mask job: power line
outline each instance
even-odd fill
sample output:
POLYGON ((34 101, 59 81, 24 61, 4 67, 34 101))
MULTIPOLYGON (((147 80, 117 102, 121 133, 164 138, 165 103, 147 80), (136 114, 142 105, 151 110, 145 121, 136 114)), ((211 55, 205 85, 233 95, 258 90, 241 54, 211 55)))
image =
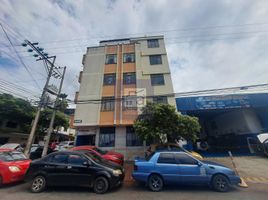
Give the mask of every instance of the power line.
POLYGON ((41 90, 41 88, 38 83, 35 79, 26 65, 21 58, 17 51, 13 45, 13 44, 5 30, 1 22, 0 25, 5 35, 12 47, 14 51, 19 59, 21 63, 24 67, 28 73, 32 78, 39 89, 41 90))

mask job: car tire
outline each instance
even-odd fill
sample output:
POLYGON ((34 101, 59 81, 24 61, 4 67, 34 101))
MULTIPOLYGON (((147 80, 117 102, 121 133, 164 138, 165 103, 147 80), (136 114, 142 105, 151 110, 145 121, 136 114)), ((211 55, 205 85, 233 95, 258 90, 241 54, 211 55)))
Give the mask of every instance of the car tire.
POLYGON ((163 180, 161 176, 156 174, 154 174, 150 176, 148 180, 148 185, 151 191, 156 192, 158 192, 162 190, 163 186, 163 180))
POLYGON ((34 178, 31 183, 31 188, 30 188, 33 193, 39 193, 45 190, 47 185, 46 178, 44 176, 40 175, 39 175, 35 177, 34 178))
POLYGON ((217 175, 215 175, 212 180, 212 183, 213 189, 219 192, 226 192, 230 189, 230 185, 229 180, 226 176, 219 174, 217 175))
POLYGON ((100 176, 102 177, 98 177, 95 179, 93 188, 95 193, 98 194, 103 194, 108 191, 109 187, 109 183, 107 179, 107 178, 100 176))

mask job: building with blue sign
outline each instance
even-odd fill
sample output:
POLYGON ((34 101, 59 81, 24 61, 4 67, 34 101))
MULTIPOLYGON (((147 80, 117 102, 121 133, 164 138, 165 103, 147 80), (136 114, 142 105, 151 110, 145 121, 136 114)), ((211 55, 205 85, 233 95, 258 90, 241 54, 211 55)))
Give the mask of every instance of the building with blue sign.
POLYGON ((177 97, 176 100, 177 109, 183 114, 185 114, 198 117, 202 128, 200 135, 201 140, 206 142, 211 147, 218 150, 224 150, 229 149, 236 150, 248 150, 248 138, 255 136, 258 134, 268 132, 268 93, 253 93, 251 94, 235 94, 203 96, 183 97, 177 97))

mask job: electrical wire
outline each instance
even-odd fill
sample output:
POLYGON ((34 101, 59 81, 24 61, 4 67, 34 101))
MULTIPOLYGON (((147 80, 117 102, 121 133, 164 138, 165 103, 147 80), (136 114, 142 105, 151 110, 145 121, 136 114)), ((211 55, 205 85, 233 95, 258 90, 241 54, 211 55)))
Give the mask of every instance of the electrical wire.
POLYGON ((5 30, 1 22, 0 25, 5 35, 12 47, 14 51, 19 59, 21 63, 28 73, 32 78, 39 89, 41 90, 41 88, 38 83, 35 79, 26 65, 21 58, 16 49, 13 45, 13 44, 5 30))

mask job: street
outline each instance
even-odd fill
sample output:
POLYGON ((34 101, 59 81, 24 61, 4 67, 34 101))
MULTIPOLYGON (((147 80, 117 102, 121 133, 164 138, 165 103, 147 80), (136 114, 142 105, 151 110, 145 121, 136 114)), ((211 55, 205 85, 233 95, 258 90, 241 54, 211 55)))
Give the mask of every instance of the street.
MULTIPOLYGON (((126 174, 124 185, 120 188, 116 188, 103 195, 98 195, 88 188, 75 187, 50 187, 45 192, 34 194, 30 192, 28 183, 19 183, 6 186, 0 188, 0 200, 29 200, 33 199, 44 200, 56 200, 60 199, 69 200, 67 199, 74 200, 72 199, 80 200, 92 198, 97 199, 125 199, 129 200, 133 199, 177 199, 184 200, 182 199, 192 200, 196 199, 201 200, 209 200, 207 199, 216 200, 234 200, 238 199, 249 200, 266 200, 268 195, 268 178, 267 173, 268 160, 266 157, 252 156, 245 156, 243 157, 235 157, 234 159, 241 177, 245 180, 248 185, 248 188, 234 187, 227 193, 221 193, 213 191, 209 187, 191 186, 166 186, 163 191, 156 193, 150 191, 145 187, 136 183, 131 177, 131 173, 133 166, 130 162, 125 164, 126 174)), ((219 162, 231 168, 233 168, 229 157, 223 157, 221 158, 209 158, 209 160, 219 162)))
POLYGON ((238 199, 249 200, 266 200, 268 195, 268 191, 267 190, 268 184, 265 183, 261 184, 250 183, 248 188, 241 188, 237 187, 232 189, 227 193, 220 193, 212 191, 209 187, 186 186, 179 186, 167 187, 161 192, 155 193, 150 191, 146 188, 141 185, 134 183, 126 182, 122 188, 114 189, 107 193, 102 195, 97 195, 87 188, 72 188, 52 187, 42 193, 34 194, 29 191, 29 186, 27 183, 23 183, 2 187, 0 191, 1 200, 30 200, 34 199, 43 200, 58 200, 62 199, 66 200, 70 200, 77 199, 75 200, 102 199, 129 199, 127 200, 136 199, 165 199, 196 200, 194 199, 202 200, 206 200, 210 199, 217 200, 234 200, 238 199))

